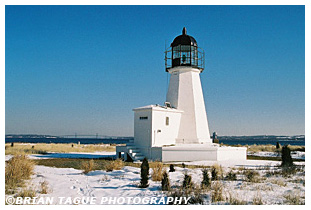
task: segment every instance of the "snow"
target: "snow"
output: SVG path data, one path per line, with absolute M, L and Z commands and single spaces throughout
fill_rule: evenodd
M 227 160 L 223 161 L 202 161 L 184 162 L 171 162 L 175 164 L 180 164 L 184 163 L 186 165 L 208 166 L 212 166 L 216 164 L 217 164 L 223 167 L 238 167 L 253 168 L 267 166 L 265 165 L 275 166 L 281 164 L 277 161 L 273 161 L 259 160 L 254 160 L 238 161 L 230 160 Z
M 149 187 L 146 189 L 137 188 L 140 182 L 140 168 L 130 167 L 125 166 L 122 170 L 107 172 L 100 170 L 91 172 L 86 175 L 79 170 L 68 168 L 56 168 L 41 166 L 36 166 L 35 171 L 36 174 L 32 181 L 33 184 L 39 186 L 40 182 L 47 181 L 52 191 L 51 193 L 44 195 L 39 195 L 45 197 L 69 197 L 73 198 L 78 197 L 96 197 L 96 204 L 100 204 L 101 198 L 104 197 L 157 197 L 162 196 L 160 189 L 159 183 L 151 182 Z M 60 201 L 56 199 L 53 201 Z M 56 202 L 55 204 L 60 204 Z
M 30 182 L 29 186 L 35 188 L 40 198 L 54 197 L 52 204 L 65 204 L 60 202 L 60 197 L 71 198 L 95 198 L 95 203 L 100 204 L 103 197 L 111 198 L 116 197 L 137 197 L 141 198 L 154 197 L 158 200 L 167 196 L 161 189 L 161 182 L 152 181 L 149 177 L 149 188 L 138 188 L 140 181 L 140 168 L 126 166 L 119 170 L 108 172 L 101 170 L 93 171 L 87 174 L 83 174 L 82 170 L 78 170 L 70 168 L 56 168 L 37 165 L 35 168 L 35 173 Z M 304 181 L 305 177 L 304 172 L 300 172 L 290 178 L 286 178 L 279 176 L 268 177 L 264 181 L 259 183 L 247 182 L 243 180 L 243 175 L 238 174 L 238 181 L 221 181 L 223 188 L 223 194 L 227 196 L 231 195 L 240 200 L 246 201 L 250 205 L 254 197 L 259 196 L 265 204 L 285 204 L 286 200 L 283 196 L 289 193 L 294 193 L 304 197 L 305 190 Z M 225 172 L 233 170 L 237 173 L 240 167 L 256 169 L 260 173 L 260 177 L 264 177 L 266 170 L 274 168 L 281 163 L 277 161 L 253 160 L 248 160 L 243 162 L 225 161 L 218 162 L 212 161 L 203 161 L 185 162 L 184 165 L 210 166 L 216 163 L 222 166 Z M 183 178 L 185 173 L 191 175 L 193 181 L 196 185 L 200 185 L 202 178 L 202 168 L 187 168 L 175 167 L 176 172 L 170 172 L 169 177 L 171 185 L 176 188 L 182 185 Z M 100 153 L 52 153 L 44 155 L 29 155 L 30 158 L 86 158 L 105 157 L 115 155 L 115 152 L 102 152 Z M 43 181 L 47 181 L 49 189 L 48 194 L 40 194 L 40 185 Z M 210 204 L 210 191 L 204 199 L 205 204 Z M 12 157 L 6 154 L 6 161 Z M 91 204 L 91 200 L 86 200 L 86 204 Z M 304 164 L 304 162 L 297 162 L 296 164 Z M 152 173 L 152 169 L 150 169 L 150 174 Z
M 106 172 L 101 170 L 93 171 L 85 175 L 79 170 L 68 168 L 56 168 L 41 166 L 35 166 L 35 174 L 32 180 L 32 186 L 39 188 L 40 182 L 47 181 L 52 191 L 48 194 L 40 194 L 40 197 L 54 197 L 54 204 L 59 204 L 56 198 L 63 197 L 69 197 L 73 198 L 78 197 L 96 197 L 96 204 L 100 204 L 102 197 L 156 197 L 159 199 L 165 195 L 161 190 L 161 182 L 156 182 L 149 179 L 149 187 L 144 189 L 138 187 L 140 180 L 140 168 L 125 166 L 122 170 L 118 170 L 110 172 Z M 224 187 L 224 194 L 228 195 L 230 193 L 239 199 L 251 203 L 254 197 L 259 195 L 266 204 L 284 204 L 284 194 L 297 191 L 303 195 L 305 190 L 302 184 L 289 181 L 303 178 L 298 175 L 289 179 L 281 177 L 275 178 L 269 178 L 264 183 L 254 183 L 242 181 L 238 176 L 238 181 L 221 181 Z M 175 167 L 176 171 L 169 173 L 170 182 L 174 186 L 178 186 L 182 185 L 184 173 L 191 175 L 194 183 L 200 184 L 202 180 L 202 169 L 198 168 L 194 169 Z M 285 183 L 286 186 L 279 186 L 276 182 Z M 209 197 L 207 197 L 206 204 L 210 203 Z M 228 171 L 230 168 L 223 168 Z M 150 168 L 150 173 L 153 171 Z M 255 163 L 254 165 L 259 165 Z
M 264 157 L 280 157 L 281 155 L 280 153 L 274 152 L 248 152 L 248 155 L 250 155 Z M 305 160 L 305 152 L 297 151 L 292 151 L 291 154 L 292 158 L 295 159 L 300 159 Z

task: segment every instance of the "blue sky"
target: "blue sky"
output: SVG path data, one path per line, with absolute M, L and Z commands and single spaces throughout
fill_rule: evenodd
M 167 85 L 167 74 L 164 67 L 164 50 L 181 31 L 183 27 L 187 27 L 188 34 L 194 36 L 199 46 L 205 50 L 206 56 L 205 69 L 201 77 L 210 129 L 210 133 L 216 130 L 219 135 L 254 135 L 261 134 L 292 135 L 305 133 L 305 6 L 6 6 L 5 23 L 5 77 L 6 133 L 29 133 L 58 135 L 75 134 L 92 134 L 129 136 L 133 135 L 133 108 L 150 104 L 161 104 L 165 101 Z

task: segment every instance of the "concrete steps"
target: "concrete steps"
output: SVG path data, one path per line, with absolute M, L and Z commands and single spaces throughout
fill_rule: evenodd
M 127 152 L 131 158 L 132 158 L 134 162 L 143 160 L 144 158 L 143 154 L 141 153 L 140 149 L 135 146 L 134 142 L 130 142 L 126 144 Z

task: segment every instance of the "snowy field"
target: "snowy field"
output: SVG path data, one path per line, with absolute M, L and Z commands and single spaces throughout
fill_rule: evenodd
M 280 157 L 281 155 L 281 153 L 273 152 L 249 152 L 246 154 L 250 155 L 264 157 Z M 297 151 L 293 151 L 292 150 L 291 155 L 293 159 L 298 159 L 305 160 L 305 152 Z
M 108 172 L 101 170 L 93 171 L 83 175 L 82 170 L 78 170 L 71 168 L 56 168 L 37 165 L 35 168 L 35 173 L 29 182 L 29 186 L 35 189 L 38 193 L 38 197 L 42 198 L 53 197 L 51 204 L 59 204 L 60 197 L 84 199 L 86 204 L 109 204 L 108 202 L 103 203 L 103 197 L 107 198 L 116 197 L 132 198 L 137 197 L 141 198 L 150 197 L 156 197 L 158 201 L 163 197 L 167 197 L 166 193 L 161 191 L 161 181 L 156 182 L 149 179 L 149 187 L 144 189 L 138 187 L 140 180 L 140 168 L 126 166 L 119 170 Z M 266 176 L 269 171 L 278 170 L 276 166 L 281 163 L 277 161 L 251 160 L 237 163 L 226 161 L 218 162 L 223 168 L 225 174 L 231 170 L 237 173 L 237 181 L 231 181 L 223 180 L 219 181 L 223 189 L 223 195 L 226 200 L 216 203 L 211 203 L 211 191 L 204 192 L 204 204 L 229 204 L 234 200 L 242 201 L 246 204 L 253 204 L 254 200 L 259 200 L 264 204 L 290 204 L 291 200 L 298 196 L 302 202 L 304 202 L 305 184 L 305 176 L 303 170 L 290 177 L 286 178 L 280 175 Z M 172 189 L 181 187 L 185 173 L 192 176 L 192 180 L 195 185 L 199 186 L 202 180 L 202 168 L 187 168 L 175 167 L 176 171 L 168 173 Z M 93 158 L 96 156 L 110 156 L 115 154 L 105 152 L 103 153 L 92 153 L 88 154 L 74 153 L 63 154 L 59 153 L 43 155 L 30 155 L 30 158 L 61 158 L 65 157 L 78 158 Z M 246 182 L 242 171 L 246 169 L 254 169 L 260 173 L 259 177 L 265 178 L 258 182 Z M 216 163 L 212 161 L 197 161 L 195 162 L 185 162 L 186 167 L 188 165 L 210 166 Z M 40 183 L 45 181 L 48 183 L 48 194 L 39 194 Z M 69 201 L 65 203 L 63 199 L 62 204 L 69 204 L 73 204 Z M 129 202 L 123 204 L 134 204 L 130 199 Z M 304 162 L 297 162 L 296 164 L 304 165 Z M 7 155 L 6 160 L 10 159 L 11 155 Z M 168 167 L 164 169 L 168 172 Z M 150 169 L 150 174 L 152 173 L 152 169 Z

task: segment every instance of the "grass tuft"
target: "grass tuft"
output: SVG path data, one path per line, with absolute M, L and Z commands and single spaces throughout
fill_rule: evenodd
M 24 188 L 15 196 L 17 197 L 27 198 L 26 197 L 32 198 L 36 197 L 36 191 L 34 189 L 30 188 Z
M 40 193 L 43 194 L 48 194 L 50 191 L 50 189 L 48 185 L 49 183 L 46 181 L 42 181 L 44 182 L 40 182 Z
M 286 187 L 287 185 L 286 181 L 285 183 L 283 179 L 279 178 L 274 178 L 276 179 L 272 179 L 269 181 L 273 184 L 276 184 L 280 186 L 281 187 Z
M 83 171 L 84 174 L 86 174 L 93 170 L 94 170 L 94 161 L 92 158 L 91 160 L 82 162 L 81 167 Z
M 263 205 L 262 197 L 260 193 L 259 192 L 253 197 L 252 204 L 255 205 Z
M 229 192 L 227 197 L 226 195 L 226 202 L 230 205 L 245 205 L 248 203 L 244 200 L 240 199 L 237 197 L 233 196 L 231 192 Z
M 15 155 L 8 161 L 7 161 L 5 169 L 5 190 L 6 194 L 13 194 L 18 187 L 22 187 L 24 184 L 25 180 L 29 180 L 31 176 L 33 173 L 34 167 L 34 163 L 25 155 Z
M 183 185 L 182 185 L 184 190 L 185 188 L 186 190 L 188 189 L 192 189 L 194 186 L 194 184 L 193 184 L 191 175 L 185 174 L 184 175 Z
M 226 176 L 226 180 L 234 181 L 237 180 L 237 174 L 232 171 L 234 170 L 230 170 L 227 174 Z
M 303 205 L 304 203 L 301 199 L 300 193 L 298 191 L 294 192 L 288 193 L 283 196 L 285 199 L 285 203 L 289 205 Z
M 257 171 L 249 169 L 248 169 L 244 171 L 245 178 L 247 182 L 258 182 L 260 181 L 259 177 L 259 173 Z
M 215 183 L 214 181 L 211 187 L 212 192 L 211 194 L 213 204 L 215 202 L 219 202 L 224 200 L 223 191 L 223 184 L 222 186 L 221 182 L 217 181 Z
M 161 162 L 155 161 L 157 162 L 153 162 L 153 164 L 150 164 L 152 169 L 152 173 L 151 175 L 152 181 L 161 181 L 163 177 L 163 163 Z
M 121 170 L 124 166 L 124 161 L 123 163 L 122 159 L 116 159 L 118 160 L 111 161 L 105 166 L 105 170 L 108 172 L 110 172 L 114 170 Z
M 216 164 L 215 163 L 212 167 L 211 174 L 212 178 L 210 179 L 214 180 L 218 180 L 223 178 L 223 169 L 220 165 Z

